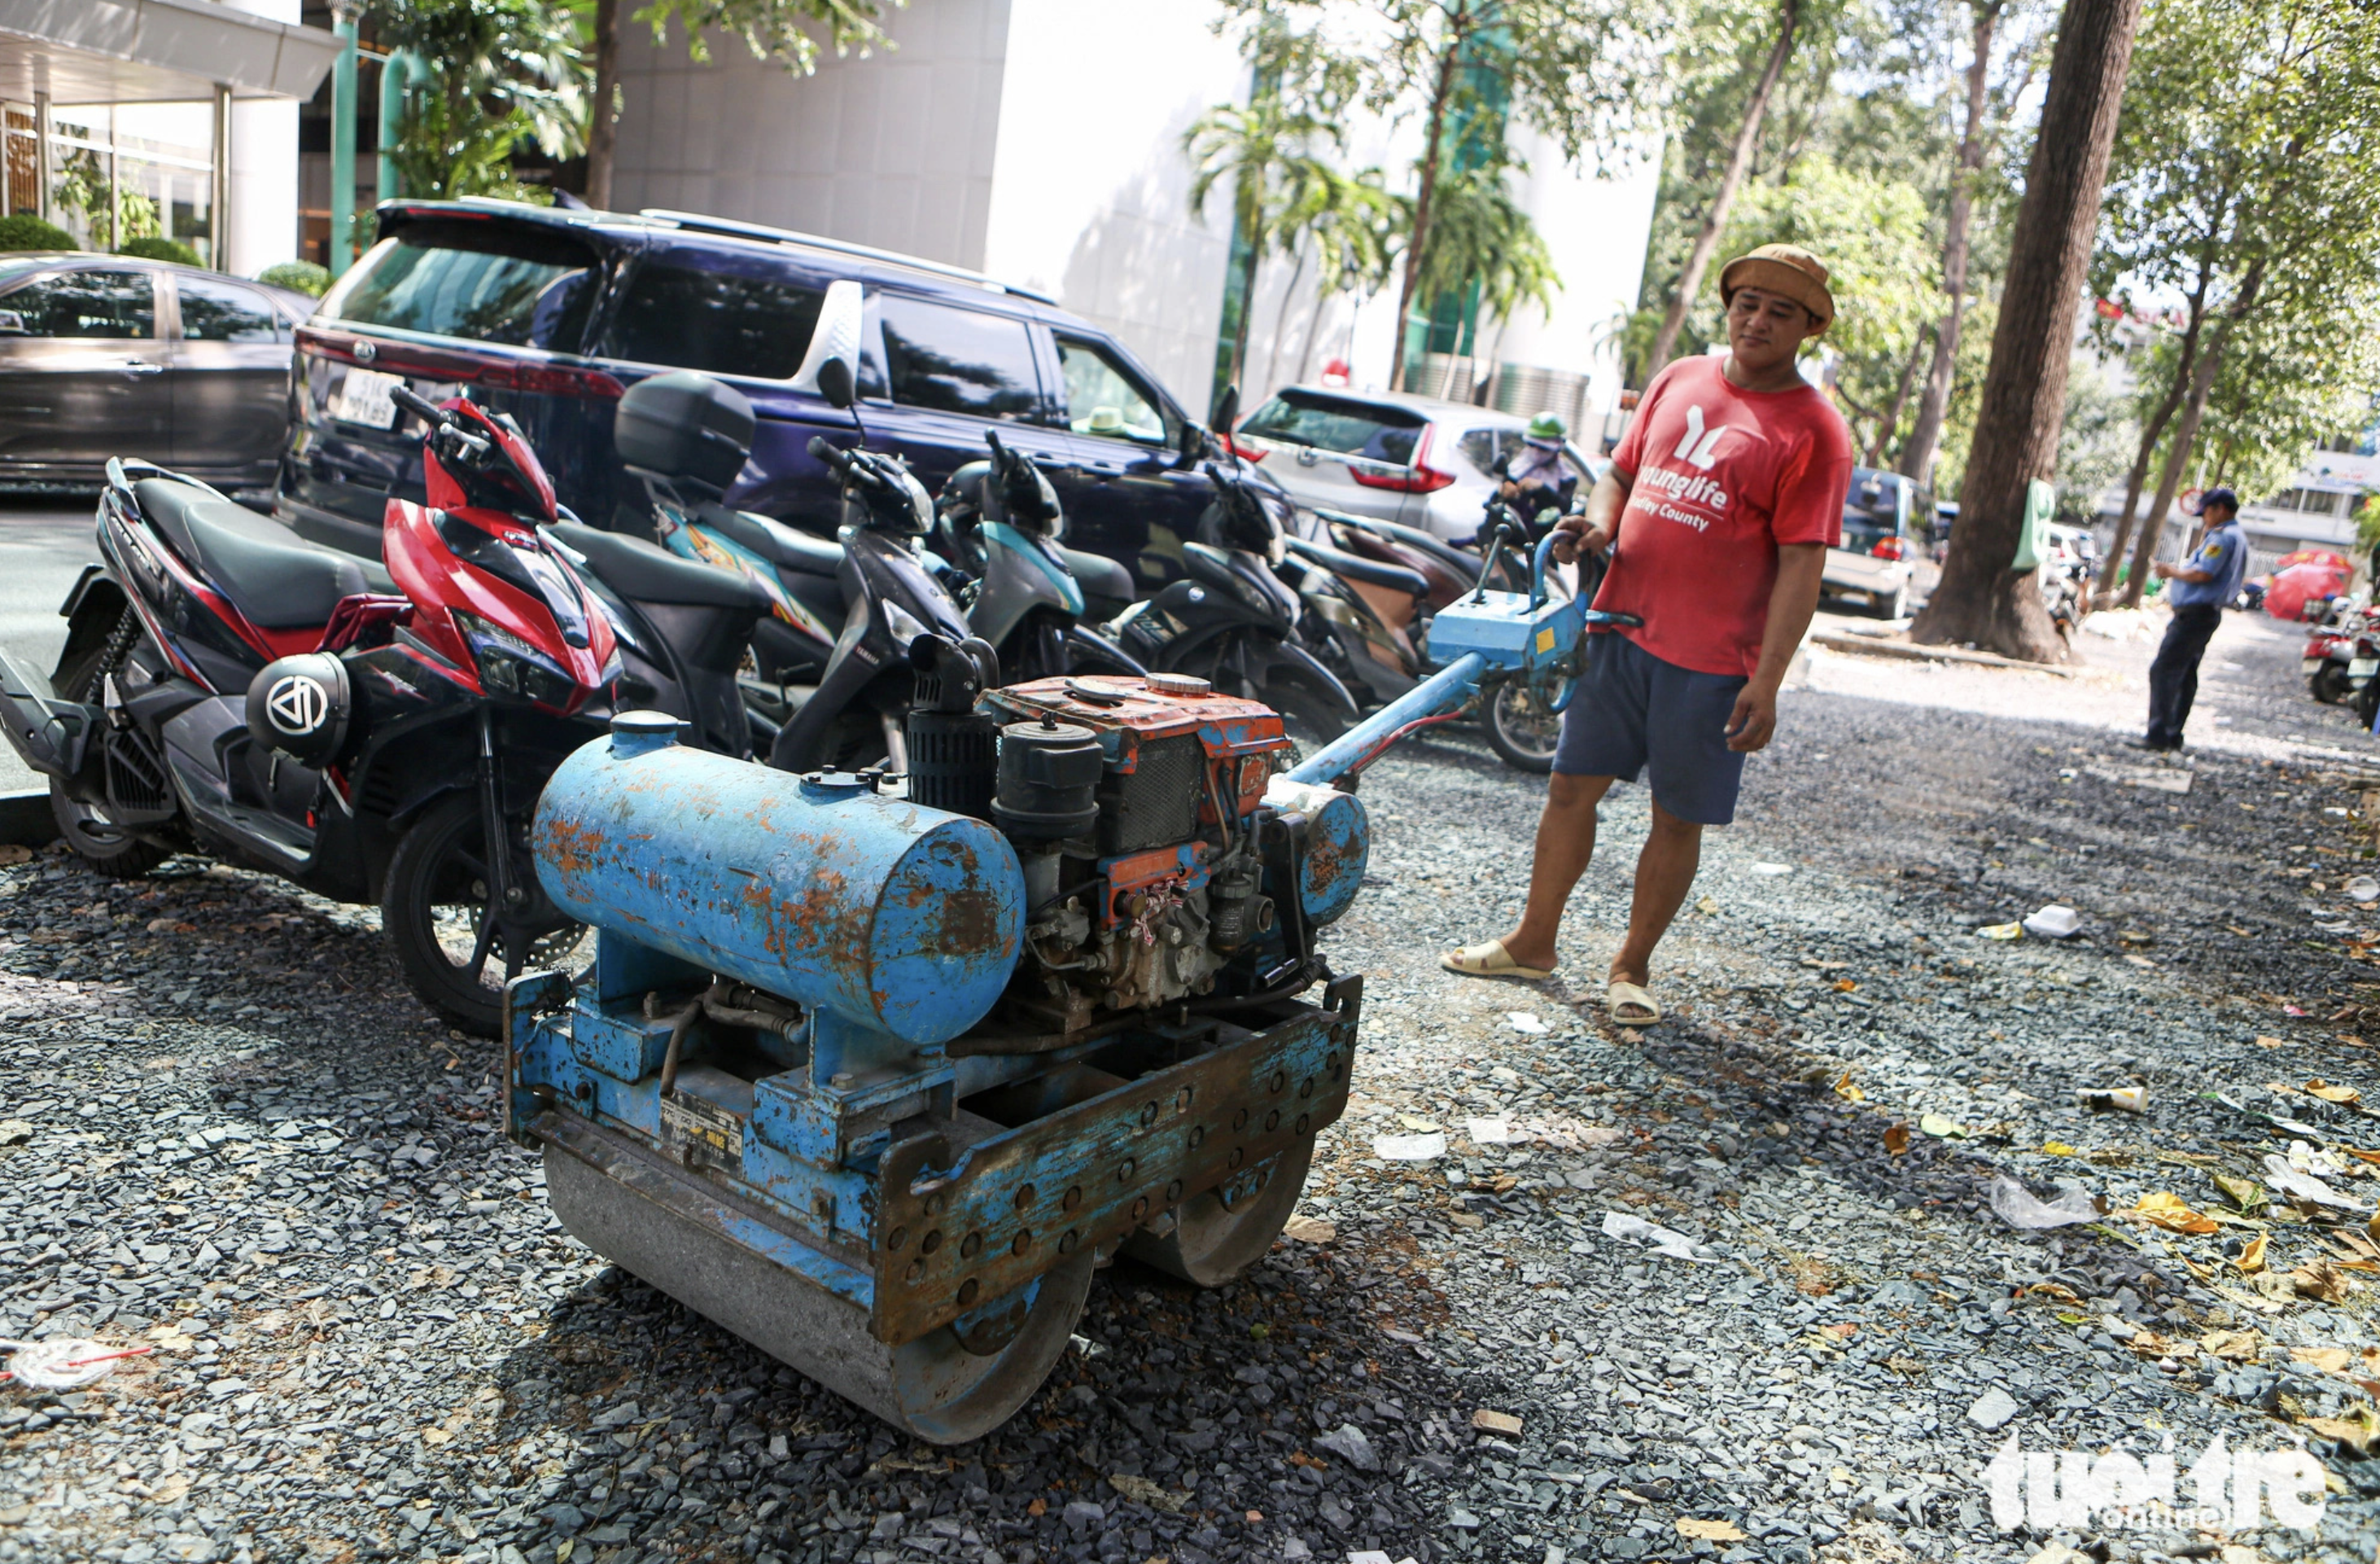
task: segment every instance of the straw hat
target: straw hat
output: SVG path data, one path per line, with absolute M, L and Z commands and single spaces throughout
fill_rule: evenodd
M 1822 333 L 1831 323 L 1836 310 L 1828 286 L 1829 270 L 1808 251 L 1791 244 L 1764 245 L 1730 262 L 1722 271 L 1719 285 L 1723 304 L 1742 286 L 1755 286 L 1801 302 L 1815 320 L 1817 332 Z

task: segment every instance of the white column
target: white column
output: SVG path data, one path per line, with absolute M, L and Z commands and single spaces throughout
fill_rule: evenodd
M 227 236 L 229 260 L 241 274 L 253 276 L 273 264 L 299 256 L 299 210 L 298 103 L 293 101 L 236 100 L 230 108 L 229 221 L 217 231 Z M 300 0 L 225 0 L 231 8 L 285 23 L 300 22 Z

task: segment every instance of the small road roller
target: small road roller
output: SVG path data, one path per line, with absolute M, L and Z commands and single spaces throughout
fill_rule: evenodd
M 1187 676 L 1075 677 L 997 686 L 987 648 L 919 640 L 918 699 L 905 721 L 906 775 L 779 772 L 676 744 L 674 719 L 633 710 L 562 764 L 543 792 L 530 836 L 538 875 L 555 905 L 596 932 L 587 972 L 522 976 L 507 991 L 507 1134 L 542 1155 L 550 1198 L 565 1228 L 605 1257 L 901 1429 L 938 1444 L 965 1442 L 1003 1423 L 1043 1383 L 1074 1332 L 1095 1269 L 1122 1252 L 1202 1287 L 1232 1281 L 1269 1249 L 1300 1195 L 1318 1134 L 1343 1112 L 1361 1018 L 1361 977 L 1330 974 L 1316 938 L 1354 902 L 1368 855 L 1366 810 L 1338 782 L 1431 711 L 1455 711 L 1500 676 L 1566 683 L 1586 611 L 1533 594 L 1482 594 L 1443 617 L 1442 675 L 1294 769 L 1280 716 Z

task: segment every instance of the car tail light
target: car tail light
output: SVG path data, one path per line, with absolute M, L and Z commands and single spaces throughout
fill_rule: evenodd
M 1454 474 L 1430 467 L 1427 462 L 1433 426 L 1425 425 L 1409 466 L 1403 472 L 1376 473 L 1350 465 L 1349 474 L 1359 486 L 1407 493 L 1430 493 L 1446 488 L 1455 482 Z
M 1251 443 L 1244 437 L 1236 438 L 1229 432 L 1220 432 L 1216 438 L 1228 454 L 1252 464 L 1261 463 L 1269 453 Z
M 1906 540 L 1899 536 L 1888 536 L 1879 540 L 1870 551 L 1872 556 L 1881 559 L 1897 561 L 1906 557 Z

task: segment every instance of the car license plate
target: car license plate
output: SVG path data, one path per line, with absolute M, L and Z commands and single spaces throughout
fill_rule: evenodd
M 334 419 L 384 429 L 394 427 L 397 409 L 391 394 L 393 389 L 405 383 L 402 377 L 351 366 L 331 401 L 330 413 Z
M 2351 678 L 2368 678 L 2380 672 L 2380 658 L 2360 658 L 2350 661 L 2349 672 Z

